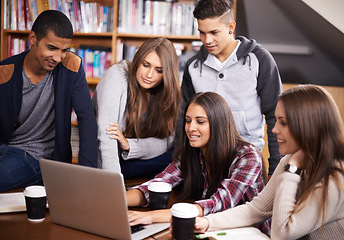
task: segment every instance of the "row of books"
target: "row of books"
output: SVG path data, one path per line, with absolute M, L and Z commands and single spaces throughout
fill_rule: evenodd
M 137 47 L 133 45 L 129 45 L 124 42 L 121 38 L 118 38 L 116 44 L 116 62 L 119 62 L 124 59 L 129 61 L 131 62 L 137 50 Z
M 30 48 L 30 44 L 27 40 L 19 38 L 14 38 L 10 36 L 8 36 L 8 56 L 12 56 L 20 53 L 29 49 Z
M 4 0 L 4 29 L 17 30 L 31 30 L 32 25 L 38 14 L 45 10 L 57 10 L 62 12 L 71 20 L 74 32 L 95 33 L 112 32 L 113 28 L 113 6 L 104 6 L 96 2 L 87 2 L 76 0 Z
M 112 56 L 111 49 L 109 48 L 100 47 L 92 46 L 84 46 L 82 45 L 78 48 L 71 48 L 71 50 L 83 59 L 83 66 L 86 74 L 86 78 L 100 78 L 111 65 L 112 60 Z
M 148 34 L 157 35 L 184 35 L 189 36 L 198 34 L 197 27 L 197 22 L 193 16 L 193 11 L 195 7 L 195 3 L 181 3 L 173 1 L 136 0 L 120 0 L 119 4 L 118 33 Z

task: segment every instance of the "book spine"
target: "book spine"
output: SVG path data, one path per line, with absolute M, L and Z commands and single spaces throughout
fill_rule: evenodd
M 93 77 L 95 78 L 99 78 L 101 76 L 100 73 L 100 52 L 99 50 L 95 50 L 93 56 L 94 54 L 93 69 Z
M 17 27 L 17 2 L 16 0 L 12 0 L 12 4 L 11 17 L 11 30 L 18 30 Z
M 106 67 L 105 68 L 107 69 L 111 66 L 112 62 L 112 55 L 111 51 L 107 51 L 106 54 Z
M 18 0 L 18 9 L 20 13 L 18 18 L 19 24 L 19 30 L 26 30 L 26 24 L 25 26 L 26 21 L 25 20 L 26 16 L 25 7 L 25 0 Z
M 106 32 L 113 32 L 113 24 L 114 20 L 113 7 L 109 7 L 109 11 L 107 12 L 109 12 L 108 17 L 109 21 L 108 19 L 108 31 Z
M 78 19 L 78 27 L 80 32 L 84 32 L 83 29 L 83 21 L 82 21 L 83 19 L 81 15 L 80 2 L 81 1 L 76 1 L 76 7 Z
M 91 20 L 90 22 L 91 14 L 91 7 L 89 3 L 86 3 L 85 6 L 85 15 L 87 20 L 86 21 L 88 26 L 87 28 L 87 32 L 91 32 L 92 31 Z
M 93 64 L 94 60 L 93 51 L 92 49 L 86 49 L 85 52 L 85 56 L 86 72 L 86 77 L 93 78 Z
M 98 12 L 97 10 L 98 14 L 98 20 L 97 31 L 98 33 L 102 32 L 104 21 L 104 6 L 99 5 L 98 9 L 97 7 Z
M 118 33 L 122 33 L 123 31 L 124 26 L 123 15 L 124 11 L 123 10 L 123 3 L 124 5 L 123 1 L 125 0 L 119 0 L 118 13 L 118 24 L 117 31 Z
M 91 3 L 91 7 L 92 13 L 91 12 L 92 16 L 91 19 L 93 20 L 92 23 L 92 32 L 96 33 L 97 32 L 98 20 L 98 4 L 94 2 L 95 3 Z
M 144 28 L 146 33 L 149 34 L 150 32 L 150 26 L 151 10 L 151 2 L 152 1 L 148 0 L 145 2 L 144 17 L 144 26 L 145 26 Z
M 58 11 L 62 12 L 62 4 L 61 0 L 56 0 L 56 6 Z
M 16 55 L 20 53 L 19 50 L 19 39 L 18 38 L 14 38 L 13 41 L 13 55 Z
M 4 29 L 8 29 L 8 26 L 7 25 L 9 21 L 8 20 L 8 14 L 9 10 L 8 12 L 10 6 L 8 6 L 8 4 L 7 0 L 4 0 L 3 3 L 3 15 L 4 13 L 3 17 L 4 15 L 3 23 L 3 27 Z
M 107 51 L 104 50 L 100 51 L 99 58 L 99 75 L 100 75 L 99 77 L 103 76 L 104 72 L 105 74 L 106 68 L 106 52 Z
M 122 40 L 119 38 L 118 37 L 116 44 L 117 44 L 116 49 L 116 62 L 120 62 L 123 58 L 123 46 L 124 48 Z
M 61 5 L 62 3 L 62 12 L 70 19 L 69 7 L 67 1 L 68 0 L 62 0 Z M 49 0 L 45 0 L 47 1 Z
M 103 25 L 102 32 L 108 32 L 108 16 L 109 8 L 106 6 L 104 6 L 103 13 Z
M 137 5 L 137 14 L 136 12 L 137 17 L 138 33 L 142 34 L 146 33 L 144 31 L 144 1 L 142 0 L 138 0 Z
M 79 22 L 80 20 L 79 19 L 77 7 L 77 3 L 76 0 L 73 0 L 72 2 L 73 10 L 74 18 L 74 22 L 73 27 L 74 25 L 74 31 L 78 32 L 80 31 Z
M 159 33 L 158 31 L 160 19 L 158 18 L 160 18 L 159 14 L 160 2 L 158 1 L 153 1 L 152 4 L 153 2 L 152 9 L 153 9 L 152 14 L 152 22 L 151 20 L 152 26 L 152 34 L 157 35 Z
M 29 1 L 27 0 L 25 0 L 25 30 L 31 30 L 32 24 L 30 9 Z
M 89 31 L 88 21 L 86 13 L 86 3 L 84 1 L 80 1 L 80 6 L 81 16 L 83 23 L 83 32 L 88 33 Z
M 72 0 L 69 4 L 70 20 L 71 22 L 73 27 L 73 31 L 77 31 L 76 26 L 76 18 L 74 8 L 73 2 Z

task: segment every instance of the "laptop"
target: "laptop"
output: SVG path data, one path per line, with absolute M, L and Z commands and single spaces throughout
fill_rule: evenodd
M 142 226 L 139 231 L 132 233 L 129 223 L 125 192 L 125 187 L 122 174 L 94 168 L 44 159 L 40 159 L 40 164 L 43 180 L 46 190 L 51 220 L 54 223 L 110 238 L 128 240 L 144 239 L 168 228 L 171 223 L 156 223 Z

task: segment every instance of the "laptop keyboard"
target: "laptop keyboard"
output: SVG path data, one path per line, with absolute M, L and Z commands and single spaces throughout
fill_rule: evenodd
M 131 226 L 131 232 L 132 234 L 142 230 L 144 229 L 144 225 L 140 224 L 133 226 Z

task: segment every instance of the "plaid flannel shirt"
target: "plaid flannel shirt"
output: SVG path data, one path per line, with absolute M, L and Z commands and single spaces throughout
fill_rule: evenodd
M 208 199 L 202 199 L 195 202 L 202 207 L 205 215 L 225 210 L 252 200 L 264 187 L 263 174 L 263 166 L 261 156 L 259 150 L 251 145 L 249 146 L 238 146 L 236 155 L 228 172 L 228 178 L 223 179 L 217 191 Z M 179 159 L 175 159 L 166 167 L 164 171 L 160 173 L 153 179 L 135 187 L 139 189 L 144 195 L 147 200 L 147 207 L 150 201 L 149 197 L 148 186 L 150 182 L 163 181 L 171 184 L 172 188 L 182 183 L 183 180 L 181 176 L 180 161 Z M 205 195 L 208 187 L 207 176 L 207 172 L 204 166 L 204 160 L 201 155 L 200 160 L 202 167 L 202 173 L 204 177 L 204 185 L 203 198 Z M 264 233 L 269 233 L 270 227 L 268 221 L 259 227 Z

